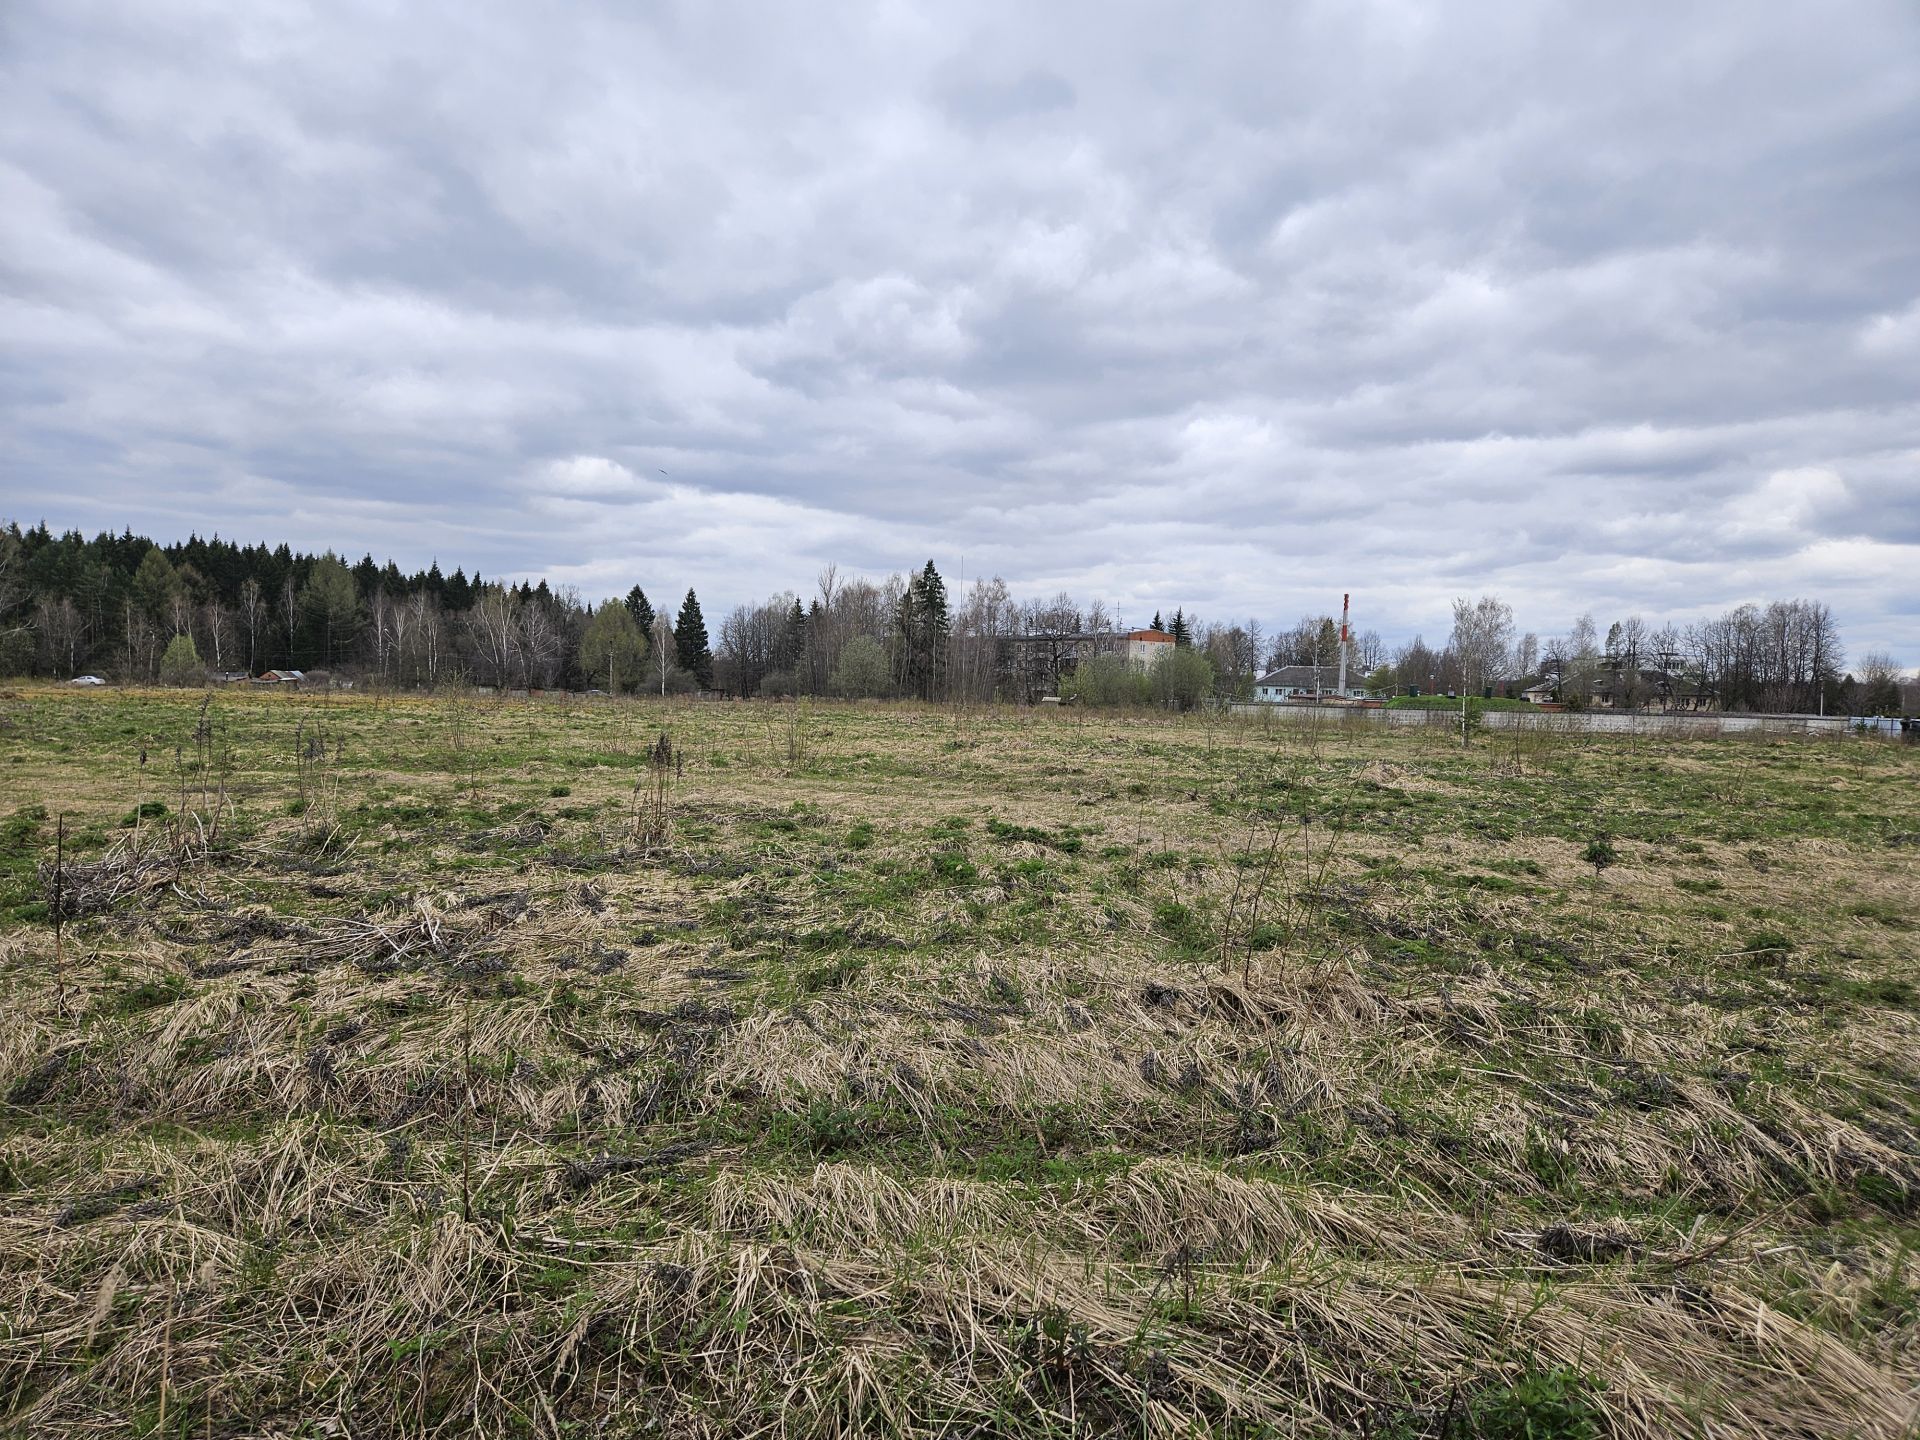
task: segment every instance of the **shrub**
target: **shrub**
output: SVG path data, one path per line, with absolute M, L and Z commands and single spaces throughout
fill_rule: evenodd
M 830 687 L 835 694 L 847 698 L 876 698 L 890 693 L 892 686 L 891 669 L 885 649 L 879 642 L 867 636 L 856 636 L 846 643 L 830 679 Z
M 1183 712 L 1191 710 L 1212 694 L 1214 677 L 1213 667 L 1203 654 L 1190 648 L 1178 647 L 1171 652 L 1163 655 L 1150 672 L 1154 690 L 1164 704 Z
M 192 636 L 188 634 L 177 634 L 169 643 L 161 659 L 159 675 L 162 683 L 171 686 L 192 686 L 204 683 L 206 674 Z
M 1090 657 L 1078 666 L 1075 673 L 1062 679 L 1060 689 L 1062 698 L 1093 707 L 1144 706 L 1152 702 L 1152 683 L 1145 671 L 1134 669 L 1125 657 L 1115 654 L 1103 654 Z

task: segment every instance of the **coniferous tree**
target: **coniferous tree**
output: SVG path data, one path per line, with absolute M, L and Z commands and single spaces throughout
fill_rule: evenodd
M 650 636 L 653 630 L 654 610 L 642 587 L 637 584 L 631 588 L 623 602 L 643 637 Z
M 922 572 L 911 575 L 899 598 L 895 618 L 895 673 L 900 688 L 907 694 L 927 700 L 937 693 L 939 670 L 944 662 L 949 625 L 944 585 L 930 559 Z
M 913 693 L 924 699 L 936 698 L 939 694 L 949 651 L 951 626 L 948 602 L 943 581 L 930 558 L 921 573 L 913 578 L 908 590 L 907 601 L 910 608 L 910 676 Z
M 179 586 L 176 570 L 157 545 L 148 549 L 132 579 L 132 600 L 155 626 L 164 626 L 169 622 L 172 611 L 172 602 Z
M 1182 607 L 1176 609 L 1169 632 L 1178 648 L 1188 648 L 1191 644 L 1191 632 Z
M 695 590 L 690 588 L 682 605 L 674 629 L 674 641 L 679 663 L 696 681 L 701 689 L 711 689 L 713 684 L 713 661 L 708 634 Z
M 1157 632 L 1164 632 L 1164 627 L 1162 616 L 1157 610 L 1153 616 L 1150 628 Z

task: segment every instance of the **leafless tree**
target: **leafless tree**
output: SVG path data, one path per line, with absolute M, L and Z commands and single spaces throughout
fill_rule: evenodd
M 1520 677 L 1532 676 L 1539 664 L 1540 646 L 1537 635 L 1531 631 L 1522 635 L 1514 650 L 1513 659 L 1513 673 Z
M 444 621 L 437 601 L 423 589 L 407 599 L 405 624 L 397 645 L 405 661 L 407 673 L 414 683 L 423 683 L 430 687 L 437 686 L 441 678 L 445 649 Z
M 202 629 L 208 642 L 208 650 L 214 671 L 222 671 L 226 669 L 235 646 L 236 634 L 236 619 L 233 611 L 215 598 L 206 602 L 201 608 Z
M 515 649 L 522 679 L 528 688 L 548 688 L 554 685 L 565 663 L 568 649 L 568 633 L 561 621 L 561 606 L 537 598 L 519 604 L 515 634 Z
M 1468 690 L 1500 680 L 1508 674 L 1512 664 L 1513 614 L 1510 606 L 1496 596 L 1483 594 L 1476 602 L 1458 597 L 1453 603 L 1453 629 L 1449 645 L 1460 666 L 1462 688 Z
M 78 673 L 85 642 L 85 617 L 68 596 L 48 597 L 43 596 L 35 607 L 32 627 L 37 637 L 44 664 L 56 672 L 71 676 Z
M 518 600 L 511 592 L 496 584 L 484 586 L 465 615 L 464 627 L 480 678 L 487 683 L 503 687 L 510 686 L 515 679 Z
M 655 616 L 650 641 L 650 652 L 658 681 L 659 693 L 663 698 L 667 691 L 667 682 L 674 663 L 675 655 L 672 624 L 663 607 Z
M 1352 636 L 1352 661 L 1359 675 L 1371 674 L 1390 659 L 1385 643 L 1377 630 L 1367 629 Z
M 293 576 L 290 572 L 283 580 L 279 601 L 280 617 L 283 627 L 287 652 L 291 654 L 298 632 L 301 613 L 300 593 Z
M 267 605 L 258 579 L 248 575 L 242 582 L 238 593 L 240 621 L 246 635 L 247 651 L 247 668 L 249 675 L 257 673 L 259 635 L 267 619 Z

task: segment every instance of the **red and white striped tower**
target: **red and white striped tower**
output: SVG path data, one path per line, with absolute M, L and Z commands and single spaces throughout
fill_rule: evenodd
M 1338 691 L 1341 699 L 1346 699 L 1349 632 L 1348 621 L 1350 594 L 1343 593 L 1343 606 L 1340 632 L 1339 671 Z

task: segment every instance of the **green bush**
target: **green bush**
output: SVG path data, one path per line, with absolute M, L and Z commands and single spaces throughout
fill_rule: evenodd
M 1211 662 L 1196 649 L 1177 647 L 1172 651 L 1163 655 L 1150 672 L 1156 697 L 1165 705 L 1183 712 L 1194 709 L 1212 694 L 1214 685 L 1214 671 Z
M 163 684 L 174 686 L 191 686 L 205 683 L 206 673 L 192 636 L 188 634 L 177 634 L 169 643 L 160 662 L 160 679 Z
M 890 694 L 893 690 L 891 667 L 885 648 L 877 641 L 867 636 L 855 636 L 846 643 L 830 678 L 830 687 L 835 695 L 847 698 L 875 698 Z
M 1100 654 L 1081 662 L 1073 674 L 1062 679 L 1060 689 L 1062 698 L 1084 705 L 1105 708 L 1149 705 L 1153 702 L 1152 681 L 1145 671 L 1135 669 L 1125 657 L 1115 654 Z

